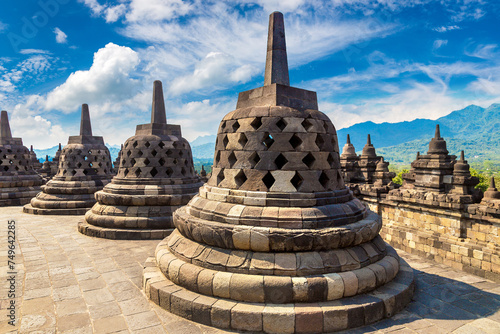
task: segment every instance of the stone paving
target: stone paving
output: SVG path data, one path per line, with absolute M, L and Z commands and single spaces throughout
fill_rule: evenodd
M 150 240 L 138 241 L 112 240 L 88 237 L 77 232 L 77 223 L 83 220 L 83 216 L 34 216 L 22 213 L 22 207 L 5 207 L 0 209 L 0 320 L 0 333 L 222 333 L 227 332 L 194 323 L 166 312 L 147 299 L 141 290 L 142 266 L 148 256 L 152 256 L 159 241 Z M 370 326 L 348 331 L 348 333 L 475 333 L 500 333 L 500 284 L 461 272 L 441 264 L 432 263 L 398 250 L 401 256 L 414 268 L 417 279 L 417 289 L 414 299 L 404 311 L 392 317 Z M 6 279 L 9 270 L 7 266 L 7 222 L 10 218 L 15 220 L 18 243 L 16 245 L 16 327 L 7 324 L 9 283 Z

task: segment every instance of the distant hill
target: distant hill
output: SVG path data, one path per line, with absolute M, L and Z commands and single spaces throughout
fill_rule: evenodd
M 45 160 L 47 154 L 49 157 L 49 161 L 53 161 L 52 160 L 56 153 L 59 145 L 57 145 L 50 148 L 44 149 L 38 149 L 34 148 L 34 151 L 39 161 L 43 163 Z M 120 146 L 118 145 L 114 145 L 106 144 L 110 152 L 112 163 L 116 158 L 120 150 Z M 63 147 L 67 144 L 62 144 L 62 148 Z

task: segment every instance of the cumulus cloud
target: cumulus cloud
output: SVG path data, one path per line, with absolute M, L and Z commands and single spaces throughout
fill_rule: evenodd
M 109 101 L 114 101 L 126 99 L 135 94 L 138 81 L 130 76 L 135 69 L 140 61 L 136 52 L 129 48 L 110 43 L 98 50 L 94 55 L 93 63 L 89 70 L 85 71 L 76 71 L 69 76 L 65 83 L 57 87 L 47 95 L 45 110 L 58 110 L 68 113 L 74 111 L 81 103 L 95 103 L 100 104 Z
M 68 43 L 67 42 L 67 37 L 66 33 L 63 32 L 60 28 L 56 27 L 54 30 L 54 32 L 56 36 L 56 42 L 60 44 Z
M 126 5 L 122 4 L 114 6 L 111 6 L 105 9 L 105 18 L 106 22 L 110 23 L 115 22 L 123 15 L 124 15 L 127 9 Z

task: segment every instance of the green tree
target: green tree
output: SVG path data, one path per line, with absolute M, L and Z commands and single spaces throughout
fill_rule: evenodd
M 407 169 L 403 169 L 398 173 L 397 173 L 396 177 L 394 177 L 392 181 L 397 184 L 401 185 L 403 184 L 403 180 L 402 176 L 404 173 L 408 173 L 410 171 Z
M 484 192 L 486 191 L 489 186 L 489 178 L 485 175 L 481 173 L 479 173 L 476 169 L 472 168 L 470 168 L 471 177 L 472 176 L 474 176 L 479 178 L 479 184 L 475 186 L 475 188 L 480 189 Z

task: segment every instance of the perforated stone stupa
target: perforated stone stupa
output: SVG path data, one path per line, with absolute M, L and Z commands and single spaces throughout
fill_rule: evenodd
M 13 138 L 9 123 L 7 111 L 1 111 L 0 120 L 0 206 L 5 206 L 22 205 L 28 203 L 33 196 L 40 190 L 43 180 L 40 176 L 36 174 L 30 164 L 30 151 L 24 146 L 21 138 Z
M 327 332 L 365 325 L 393 315 L 410 301 L 413 291 L 413 272 L 378 235 L 382 223 L 380 217 L 366 208 L 345 186 L 340 171 L 338 142 L 335 128 L 327 116 L 318 111 L 316 93 L 289 86 L 283 15 L 275 11 L 270 17 L 268 45 L 264 87 L 240 93 L 236 109 L 223 118 L 218 131 L 212 176 L 190 203 L 174 212 L 175 231 L 157 246 L 155 257 L 147 260 L 143 279 L 146 295 L 162 307 L 180 316 L 214 327 L 256 332 L 283 333 Z
M 33 149 L 33 145 L 31 145 L 30 148 L 30 164 L 35 171 L 37 171 L 41 169 L 42 167 L 42 163 L 40 163 Z
M 342 154 L 340 156 L 340 163 L 344 181 L 346 183 L 355 183 L 364 182 L 364 177 L 362 173 L 359 165 L 360 157 L 356 153 L 355 148 L 350 139 L 350 135 L 348 133 L 346 143 L 343 148 Z
M 195 195 L 202 184 L 195 174 L 191 150 L 188 141 L 182 137 L 180 125 L 167 124 L 161 81 L 154 81 L 151 123 L 137 126 L 135 135 L 126 141 L 122 150 L 120 166 L 117 175 L 103 190 L 96 193 L 96 198 L 98 202 L 85 216 L 85 221 L 79 224 L 78 228 L 80 232 L 92 236 L 115 239 L 162 239 L 171 233 L 174 227 L 172 220 L 172 213 L 179 207 L 188 203 L 191 198 Z
M 110 182 L 112 177 L 110 152 L 105 145 L 102 137 L 92 135 L 92 131 L 88 106 L 85 103 L 82 107 L 80 136 L 70 136 L 67 144 L 60 152 L 58 173 L 42 188 L 42 192 L 38 193 L 24 208 L 24 212 L 34 214 L 57 215 L 82 215 L 95 204 L 94 193 Z

